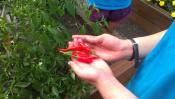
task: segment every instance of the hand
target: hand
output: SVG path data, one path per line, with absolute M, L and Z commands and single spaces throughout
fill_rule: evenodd
M 96 60 L 90 64 L 82 63 L 76 60 L 71 61 L 68 63 L 76 74 L 82 79 L 83 79 L 95 86 L 99 91 L 103 97 L 105 99 L 136 99 L 138 98 L 127 89 L 116 79 L 112 73 L 112 72 L 108 65 L 101 59 L 98 59 Z
M 107 76 L 109 77 L 113 76 L 113 74 L 111 70 L 107 64 L 101 59 L 97 59 L 93 61 L 93 62 L 89 64 L 83 63 L 73 59 L 73 61 L 71 61 L 68 63 L 76 74 L 82 79 L 85 80 L 90 83 L 94 85 L 97 85 L 100 81 L 101 83 L 101 79 Z
M 131 57 L 133 49 L 132 51 L 132 43 L 128 40 L 123 40 L 108 34 L 104 34 L 99 36 L 81 35 L 74 35 L 73 38 L 74 40 L 71 42 L 69 42 L 70 47 L 71 46 L 77 46 L 78 42 L 81 41 L 82 41 L 88 44 L 91 48 L 92 49 L 93 49 L 96 55 L 103 59 L 107 61 L 114 61 L 124 59 L 129 59 Z

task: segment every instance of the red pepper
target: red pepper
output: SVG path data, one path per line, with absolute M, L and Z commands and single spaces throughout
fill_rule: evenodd
M 94 55 L 90 55 L 92 54 L 90 49 L 89 46 L 82 42 L 79 42 L 79 45 L 76 47 L 72 47 L 64 49 L 58 49 L 58 51 L 64 53 L 65 54 L 69 54 L 72 58 L 76 58 L 78 61 L 86 63 L 90 63 L 94 61 L 93 60 L 97 59 L 98 57 Z M 70 52 L 71 51 L 73 52 Z
M 93 61 L 94 60 L 99 58 L 95 56 L 84 57 L 80 57 L 80 55 L 77 59 L 78 61 L 86 63 L 92 63 Z
M 79 51 L 75 51 L 73 52 L 72 53 L 72 58 L 79 57 L 89 57 L 90 55 L 90 54 L 83 52 Z
M 58 51 L 64 52 L 73 51 L 82 51 L 82 47 L 78 46 L 79 47 L 75 47 L 65 48 L 58 48 Z
M 58 51 L 60 51 L 64 52 L 76 50 L 77 51 L 84 51 L 88 53 L 90 52 L 90 48 L 88 47 L 89 46 L 84 43 L 80 42 L 79 45 L 79 46 L 67 48 L 65 49 L 58 49 Z
M 99 57 L 92 55 L 88 54 L 84 52 L 76 51 L 77 52 L 72 52 L 72 58 L 76 58 L 77 60 L 82 62 L 89 63 L 94 62 L 92 61 L 98 58 Z
M 89 58 L 93 60 L 100 58 L 98 57 L 93 55 L 92 54 Z
M 81 62 L 88 63 L 92 63 L 94 61 L 90 58 L 86 57 L 78 57 L 77 60 Z
M 77 55 L 83 57 L 89 57 L 90 55 L 91 54 L 80 51 L 76 51 Z
M 89 46 L 82 42 L 79 43 L 79 44 L 82 48 L 82 50 L 83 48 L 85 52 L 89 53 L 90 51 L 90 50 Z

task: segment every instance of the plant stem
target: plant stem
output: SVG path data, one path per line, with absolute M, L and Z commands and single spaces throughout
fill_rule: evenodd
M 5 6 L 4 4 L 3 9 L 1 15 L 1 19 L 5 14 Z

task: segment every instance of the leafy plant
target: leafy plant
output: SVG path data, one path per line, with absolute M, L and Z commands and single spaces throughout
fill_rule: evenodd
M 0 11 L 1 15 L 0 22 L 0 98 L 5 99 L 22 99 L 20 98 L 29 99 L 51 99 L 56 98 L 61 99 L 65 98 L 76 99 L 82 98 L 88 95 L 90 88 L 87 84 L 78 79 L 68 66 L 67 63 L 67 58 L 61 54 L 59 54 L 56 50 L 57 47 L 66 47 L 67 43 L 71 38 L 71 32 L 65 26 L 61 19 L 67 13 L 72 16 L 72 19 L 74 19 L 76 15 L 76 9 L 77 2 L 72 0 L 1 0 L 0 3 L 2 8 Z M 84 25 L 80 31 L 85 32 Z

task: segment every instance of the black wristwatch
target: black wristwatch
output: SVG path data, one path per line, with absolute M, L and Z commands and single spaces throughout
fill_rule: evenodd
M 132 43 L 133 52 L 131 58 L 128 60 L 130 61 L 134 60 L 135 62 L 135 67 L 137 68 L 139 64 L 139 54 L 138 45 L 134 39 L 130 39 L 130 40 Z

